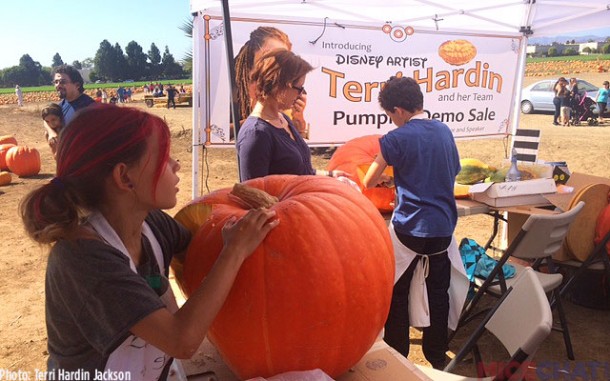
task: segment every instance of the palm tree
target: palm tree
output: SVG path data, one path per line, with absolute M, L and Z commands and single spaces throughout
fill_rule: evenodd
M 192 47 L 191 50 L 186 53 L 185 54 L 182 60 L 183 64 L 184 70 L 192 73 L 192 62 L 193 60 Z M 188 19 L 190 20 L 185 20 L 179 29 L 183 31 L 187 37 L 192 38 L 193 36 L 193 19 Z

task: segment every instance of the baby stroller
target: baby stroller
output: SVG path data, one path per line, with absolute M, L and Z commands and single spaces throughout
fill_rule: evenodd
M 572 125 L 580 125 L 581 123 L 590 125 L 590 126 L 599 124 L 597 118 L 593 111 L 597 106 L 594 100 L 587 96 L 586 92 L 582 95 L 578 94 L 572 98 L 571 105 L 572 111 L 570 123 Z

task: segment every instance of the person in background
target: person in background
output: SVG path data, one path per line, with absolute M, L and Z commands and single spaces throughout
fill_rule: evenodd
M 23 94 L 22 90 L 19 85 L 16 85 L 15 88 L 15 95 L 16 93 L 18 107 L 23 107 Z
M 28 235 L 39 244 L 51 244 L 46 273 L 45 299 L 48 346 L 48 371 L 78 371 L 93 375 L 103 371 L 121 372 L 132 380 L 166 380 L 173 358 L 190 358 L 198 349 L 208 329 L 224 302 L 242 264 L 272 229 L 279 224 L 274 212 L 263 208 L 250 210 L 242 219 L 231 218 L 222 229 L 224 246 L 209 274 L 181 308 L 177 307 L 167 276 L 172 255 L 183 255 L 191 239 L 190 232 L 161 210 L 174 208 L 177 200 L 180 164 L 170 156 L 170 132 L 166 123 L 158 117 L 134 108 L 100 104 L 83 110 L 62 131 L 57 153 L 57 174 L 51 181 L 30 192 L 20 204 L 20 214 Z
M 570 126 L 570 118 L 572 110 L 571 107 L 572 99 L 571 92 L 568 85 L 564 89 L 564 96 L 560 98 L 561 103 L 560 112 L 561 124 L 564 126 Z
M 174 110 L 176 108 L 175 97 L 177 92 L 176 88 L 172 85 L 168 84 L 166 91 L 168 99 L 167 100 L 167 109 L 171 108 L 170 107 L 170 103 L 172 105 Z
M 54 136 L 50 137 L 48 132 L 45 128 L 45 138 L 49 145 L 51 149 L 54 158 L 56 158 L 56 154 L 59 135 L 64 124 L 63 114 L 61 108 L 58 104 L 54 103 L 50 103 L 42 109 L 41 114 L 43 121 L 54 131 Z
M 69 124 L 73 117 L 75 112 L 96 102 L 91 97 L 84 93 L 83 79 L 77 69 L 69 65 L 60 65 L 54 69 L 54 78 L 53 82 L 55 89 L 61 100 L 59 104 L 62 108 L 65 125 Z M 52 138 L 53 133 L 47 130 Z
M 96 99 L 95 97 L 95 102 L 100 103 L 102 102 L 102 92 L 101 88 L 97 88 L 95 93 Z
M 603 87 L 601 87 L 596 95 L 595 99 L 597 103 L 599 112 L 599 123 L 604 123 L 603 114 L 605 113 L 607 104 L 609 97 L 609 92 L 610 84 L 607 80 L 603 82 Z
M 255 87 L 256 102 L 250 114 L 241 127 L 236 144 L 239 161 L 240 181 L 273 174 L 318 175 L 343 176 L 343 171 L 317 171 L 312 167 L 310 150 L 291 119 L 283 110 L 291 109 L 305 91 L 304 83 L 306 76 L 313 68 L 309 63 L 286 49 L 276 49 L 265 54 L 258 59 L 251 75 L 251 82 Z
M 257 100 L 255 86 L 250 77 L 256 62 L 262 55 L 272 50 L 280 48 L 288 50 L 292 50 L 292 44 L 286 34 L 282 31 L 273 27 L 259 27 L 251 32 L 250 38 L 241 48 L 235 59 L 236 82 L 237 88 L 237 96 L 240 106 L 240 113 L 242 121 L 250 114 Z M 307 124 L 304 118 L 304 112 L 306 105 L 306 94 L 301 94 L 295 102 L 291 105 L 288 113 L 301 136 L 307 139 Z
M 571 77 L 569 81 L 568 87 L 569 95 L 569 105 L 571 114 L 574 113 L 578 106 L 581 100 L 581 96 L 580 91 L 578 87 L 578 83 L 576 78 L 575 77 Z
M 108 104 L 108 94 L 106 89 L 102 89 L 102 96 L 101 94 L 102 103 L 106 104 L 107 102 Z
M 460 169 L 459 154 L 451 131 L 447 125 L 435 119 L 428 119 L 423 110 L 423 94 L 415 79 L 404 77 L 391 77 L 379 93 L 379 104 L 397 127 L 380 138 L 380 151 L 367 172 L 363 181 L 365 187 L 370 188 L 392 181 L 383 172 L 388 165 L 393 166 L 394 180 L 397 192 L 397 204 L 391 219 L 390 232 L 394 245 L 397 264 L 404 263 L 404 270 L 398 268 L 389 315 L 385 324 L 384 341 L 404 356 L 408 357 L 410 342 L 409 337 L 410 315 L 409 307 L 410 287 L 417 265 L 421 260 L 428 272 L 424 282 L 428 297 L 430 326 L 423 328 L 423 353 L 434 368 L 441 369 L 445 366 L 445 354 L 448 347 L 449 286 L 451 275 L 451 261 L 447 253 L 457 222 L 457 211 L 454 195 L 454 180 Z
M 563 100 L 561 99 L 567 97 L 567 81 L 564 77 L 560 77 L 556 82 L 553 87 L 554 94 L 553 103 L 555 107 L 554 117 L 553 122 L 554 125 L 559 125 L 559 120 L 561 113 L 561 107 Z

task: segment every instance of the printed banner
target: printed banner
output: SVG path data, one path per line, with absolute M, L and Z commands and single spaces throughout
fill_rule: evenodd
M 273 26 L 285 32 L 292 42 L 292 50 L 314 66 L 314 70 L 306 77 L 307 105 L 304 115 L 309 127 L 307 140 L 311 146 L 339 144 L 363 135 L 383 134 L 396 127 L 378 104 L 379 91 L 390 76 L 406 76 L 414 78 L 420 85 L 424 96 L 424 109 L 428 117 L 440 120 L 448 125 L 456 138 L 481 138 L 503 136 L 510 132 L 510 120 L 515 98 L 514 89 L 517 75 L 521 37 L 515 37 L 466 34 L 451 34 L 429 31 L 418 31 L 406 25 L 390 25 L 348 26 L 331 23 L 314 25 L 278 21 L 274 23 L 236 19 L 231 21 L 235 55 L 248 39 L 251 31 L 260 26 Z M 199 89 L 206 89 L 202 96 L 210 126 L 200 126 L 208 144 L 233 145 L 230 129 L 230 109 L 229 78 L 226 59 L 223 22 L 220 17 L 203 16 L 207 39 L 202 37 L 204 59 L 199 62 L 199 69 L 203 74 Z

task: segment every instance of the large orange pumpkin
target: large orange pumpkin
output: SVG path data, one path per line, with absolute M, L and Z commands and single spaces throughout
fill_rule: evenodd
M 336 150 L 331 159 L 327 165 L 327 170 L 342 170 L 349 174 L 349 178 L 360 186 L 363 193 L 377 208 L 380 212 L 390 212 L 394 209 L 395 197 L 395 188 L 382 187 L 378 187 L 367 189 L 362 185 L 362 178 L 358 175 L 360 166 L 360 172 L 372 163 L 377 155 L 380 151 L 379 139 L 382 135 L 367 135 L 350 140 Z
M 14 147 L 17 145 L 11 143 L 8 143 L 4 144 L 0 144 L 0 170 L 4 171 L 8 169 L 8 167 L 6 163 L 6 154 L 10 148 Z
M 11 148 L 10 148 L 6 154 L 6 163 L 10 171 L 19 176 L 20 177 L 26 177 L 35 175 L 39 173 L 41 168 L 41 162 L 39 152 L 37 149 L 25 146 L 16 146 Z
M 16 138 L 12 135 L 4 135 L 0 136 L 0 144 L 12 144 L 16 145 L 18 144 Z
M 390 305 L 394 274 L 394 263 L 392 246 L 385 221 L 369 201 L 347 185 L 328 177 L 275 175 L 250 180 L 231 189 L 219 190 L 193 202 L 212 205 L 210 216 L 193 238 L 185 258 L 182 287 L 188 295 L 192 294 L 213 265 L 223 245 L 221 229 L 230 216 L 243 216 L 249 208 L 236 201 L 235 194 L 242 198 L 243 185 L 261 190 L 278 199 L 267 207 L 277 212 L 280 223 L 241 267 L 227 300 L 209 330 L 208 337 L 220 352 L 227 365 L 242 379 L 270 376 L 288 371 L 320 368 L 333 377 L 343 373 L 360 360 L 374 342 L 383 327 Z M 257 200 L 249 205 L 258 205 Z

